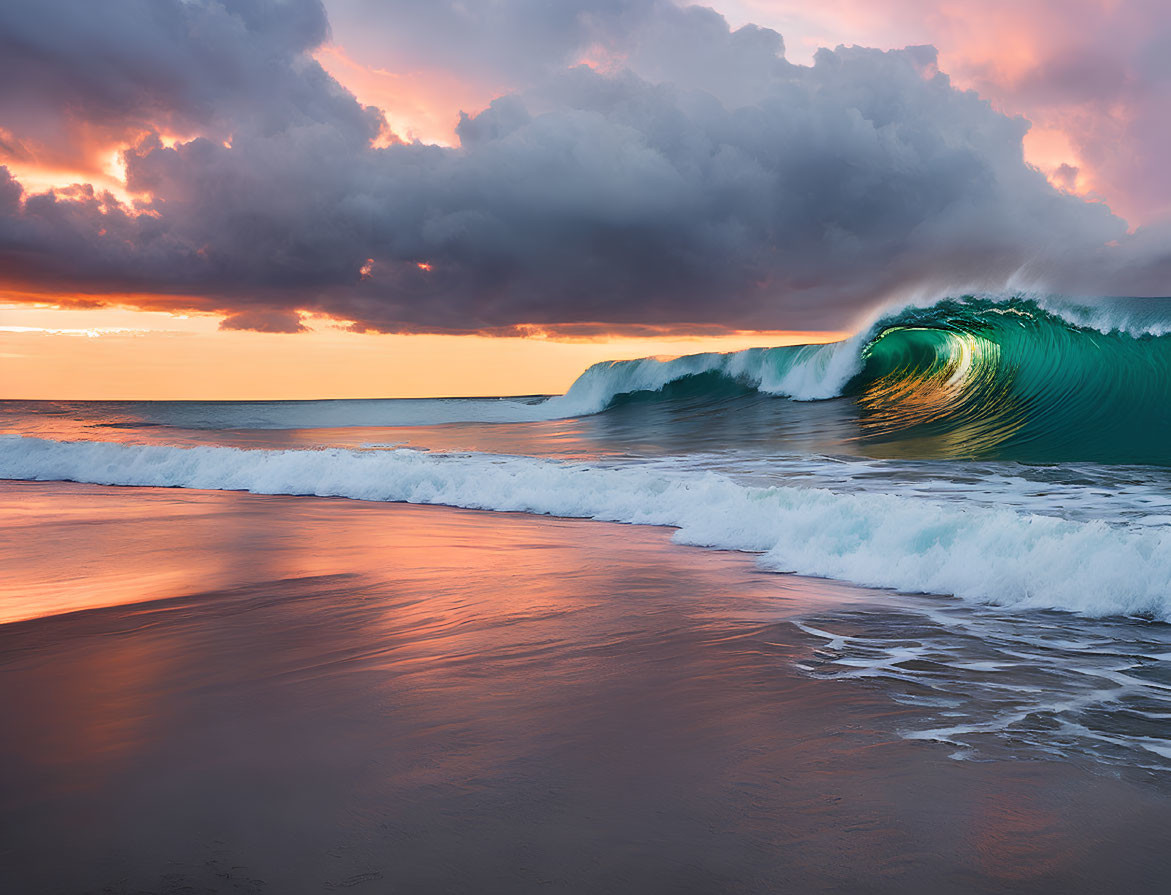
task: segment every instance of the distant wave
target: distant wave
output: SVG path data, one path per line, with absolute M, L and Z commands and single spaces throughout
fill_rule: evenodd
M 566 394 L 549 399 L 546 405 L 549 410 L 566 415 L 580 415 L 602 412 L 620 397 L 642 392 L 661 391 L 665 386 L 693 377 L 716 374 L 761 392 L 801 400 L 817 400 L 840 396 L 846 386 L 861 370 L 864 349 L 870 334 L 866 333 L 838 342 L 820 344 L 748 349 L 729 353 L 704 353 L 663 360 L 652 358 L 624 361 L 609 361 L 593 365 L 576 380 Z
M 676 541 L 686 544 L 757 552 L 767 568 L 916 592 L 943 593 L 1013 607 L 1052 608 L 1099 616 L 1138 615 L 1171 622 L 1171 529 L 1066 520 L 993 507 L 965 506 L 891 494 L 841 493 L 817 488 L 748 486 L 721 474 L 634 466 L 613 467 L 477 453 L 443 454 L 404 450 L 268 450 L 56 441 L 28 437 L 0 436 L 0 478 L 246 491 L 269 494 L 314 495 L 535 513 L 677 527 Z

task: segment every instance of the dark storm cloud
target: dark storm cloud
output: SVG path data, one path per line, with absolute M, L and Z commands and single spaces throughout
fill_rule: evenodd
M 226 137 L 244 121 L 255 131 L 275 131 L 300 120 L 327 123 L 347 128 L 369 126 L 369 115 L 306 54 L 329 36 L 328 22 L 320 0 L 105 0 L 7 0 L 0 8 L 0 124 L 33 140 L 63 140 L 79 127 L 116 133 L 158 129 Z
M 732 328 L 840 327 L 859 311 L 899 290 L 961 286 L 997 288 L 1011 279 L 1076 291 L 1166 291 L 1166 267 L 1129 264 L 1125 281 L 1112 278 L 1128 251 L 1125 225 L 1106 210 L 1057 191 L 1021 160 L 1025 121 L 1002 116 L 934 71 L 935 51 L 923 47 L 888 53 L 856 48 L 820 51 L 812 68 L 787 64 L 779 35 L 760 28 L 732 31 L 715 12 L 651 3 L 594 3 L 593 37 L 608 10 L 628 66 L 614 74 L 559 67 L 527 88 L 461 120 L 456 150 L 410 143 L 372 149 L 379 115 L 362 107 L 304 54 L 326 29 L 313 3 L 143 4 L 171 9 L 152 18 L 126 0 L 117 21 L 139 11 L 135 43 L 207 16 L 223 27 L 194 30 L 207 51 L 183 49 L 166 82 L 121 62 L 117 44 L 92 65 L 89 52 L 40 51 L 71 90 L 122 97 L 97 106 L 108 117 L 140 115 L 130 84 L 138 77 L 149 100 L 193 121 L 224 122 L 232 142 L 200 138 L 169 148 L 151 136 L 126 155 L 128 186 L 145 197 L 136 209 L 91 192 L 23 197 L 7 177 L 0 179 L 0 272 L 28 289 L 169 294 L 174 306 L 223 311 L 228 328 L 295 330 L 298 310 L 330 314 L 365 330 L 506 332 L 517 326 Z M 267 62 L 242 61 L 225 90 L 224 60 L 247 55 L 245 34 L 259 33 Z M 560 12 L 540 26 L 559 33 Z M 0 124 L 19 135 L 19 118 Z

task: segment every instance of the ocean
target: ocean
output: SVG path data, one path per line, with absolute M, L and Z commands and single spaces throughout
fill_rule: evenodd
M 12 563 L 23 584 L 0 588 L 0 618 L 10 632 L 144 601 L 252 587 L 275 580 L 265 556 L 297 557 L 297 581 L 370 567 L 389 543 L 357 553 L 330 525 L 350 531 L 353 502 L 420 504 L 482 511 L 478 539 L 501 538 L 518 515 L 555 517 L 563 562 L 536 575 L 523 592 L 564 588 L 604 560 L 571 557 L 608 537 L 617 558 L 625 525 L 659 527 L 679 551 L 731 551 L 738 571 L 681 571 L 662 559 L 613 561 L 643 583 L 625 583 L 591 606 L 633 600 L 611 611 L 655 610 L 615 624 L 644 644 L 679 637 L 678 600 L 721 617 L 740 611 L 780 651 L 740 682 L 767 710 L 772 674 L 868 707 L 866 726 L 908 749 L 931 749 L 950 766 L 1065 764 L 1164 793 L 1171 775 L 1171 300 L 1117 299 L 1086 304 L 1035 296 L 967 296 L 887 312 L 844 342 L 597 364 L 560 396 L 262 402 L 0 402 L 0 467 Z M 96 526 L 105 506 L 122 527 L 84 575 L 69 566 L 79 525 L 54 539 L 44 521 L 68 506 Z M 535 529 L 458 571 L 471 581 L 533 562 Z M 582 634 L 558 628 L 542 664 L 588 688 L 598 668 L 552 646 Z M 453 568 L 418 558 L 442 550 L 442 537 L 417 548 L 413 582 L 449 580 Z M 137 553 L 134 537 L 163 507 L 174 525 Z M 305 515 L 306 535 L 270 543 L 263 532 Z M 565 608 L 538 598 L 522 615 L 525 625 Z M 250 492 L 280 503 L 224 505 L 223 492 Z M 783 589 L 811 579 L 829 579 L 822 590 L 807 584 L 795 603 Z M 631 642 L 599 638 L 598 651 L 634 649 Z M 336 609 L 352 590 L 313 594 Z M 215 556 L 235 555 L 230 575 L 217 577 Z M 413 598 L 428 618 L 428 596 L 424 586 Z M 734 635 L 718 625 L 707 644 Z M 215 501 L 215 521 L 202 520 L 209 499 Z

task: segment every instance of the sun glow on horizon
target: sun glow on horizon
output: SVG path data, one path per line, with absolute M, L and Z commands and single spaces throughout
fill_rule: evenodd
M 584 369 L 599 361 L 739 350 L 750 347 L 835 341 L 847 333 L 771 331 L 702 335 L 595 336 L 559 338 L 535 327 L 531 336 L 357 334 L 326 318 L 306 316 L 309 332 L 293 334 L 219 330 L 218 315 L 143 311 L 125 308 L 62 308 L 49 305 L 0 304 L 0 399 L 89 400 L 279 400 L 330 398 L 444 397 L 563 393 Z
M 0 397 L 116 397 L 266 398 L 560 393 L 588 364 L 607 359 L 734 350 L 757 345 L 828 341 L 847 335 L 840 332 L 731 332 L 718 328 L 657 326 L 666 304 L 628 317 L 652 323 L 622 328 L 587 322 L 554 327 L 523 322 L 539 315 L 528 309 L 490 317 L 515 326 L 474 336 L 374 333 L 382 317 L 362 314 L 363 302 L 432 300 L 459 269 L 441 240 L 396 239 L 408 247 L 383 254 L 382 230 L 361 225 L 360 254 L 344 255 L 345 284 L 364 280 L 350 303 L 296 293 L 276 312 L 254 310 L 238 281 L 198 277 L 215 268 L 215 242 L 204 235 L 225 230 L 181 209 L 190 197 L 201 198 L 198 185 L 168 193 L 167 178 L 151 173 L 196 162 L 208 139 L 223 167 L 212 167 L 205 183 L 230 183 L 231 171 L 252 171 L 261 150 L 249 116 L 216 118 L 145 105 L 138 113 L 112 121 L 70 106 L 57 131 L 0 132 L 0 159 L 28 197 L 49 193 L 75 202 L 14 201 L 33 220 L 76 212 L 90 215 L 95 260 L 77 279 L 57 279 L 56 258 L 17 285 L 17 264 L 0 285 Z M 1141 191 L 1111 172 L 1077 127 L 1115 125 L 1133 111 L 1117 103 L 1099 108 L 1087 99 L 1054 101 L 1029 79 L 1046 73 L 1047 60 L 1065 60 L 1068 21 L 1035 4 L 996 0 L 988 16 L 974 16 L 964 1 L 922 13 L 917 0 L 875 6 L 858 0 L 828 0 L 815 10 L 788 0 L 727 0 L 713 5 L 736 28 L 755 23 L 780 30 L 790 62 L 810 66 L 819 47 L 849 43 L 891 50 L 919 42 L 938 47 L 938 70 L 1001 112 L 1033 121 L 1021 141 L 1017 125 L 1006 127 L 1005 153 L 1018 166 L 1021 154 L 1056 189 L 1090 203 L 1106 203 L 1135 227 L 1144 222 Z M 297 44 L 289 56 L 340 91 L 384 112 L 385 126 L 372 143 L 372 171 L 401 157 L 474 157 L 471 127 L 465 152 L 456 131 L 462 111 L 474 117 L 498 97 L 525 92 L 526 113 L 540 118 L 549 105 L 531 85 L 542 77 L 507 66 L 467 65 L 444 54 L 391 57 L 367 18 L 339 16 L 329 38 L 314 48 Z M 176 244 L 183 245 L 159 279 L 136 279 L 136 255 L 118 277 L 101 282 L 108 259 L 117 257 L 122 245 L 147 260 L 154 238 L 151 217 L 162 219 L 173 211 Z M 586 65 L 617 77 L 641 58 L 602 29 L 548 65 Z M 241 193 L 216 202 L 216 209 L 269 202 L 273 192 Z M 110 294 L 128 288 L 216 291 L 190 297 Z M 279 234 L 257 250 L 260 268 L 293 241 Z M 600 155 L 589 143 L 567 130 L 566 152 Z M 302 305 L 353 315 L 357 323 L 304 313 Z M 66 229 L 41 255 L 69 251 L 70 230 Z M 239 330 L 236 326 L 295 329 L 300 319 L 308 331 L 296 334 Z M 171 268 L 183 269 L 187 256 L 199 275 L 168 278 Z M 369 109 L 355 145 L 369 151 Z M 586 199 L 623 205 L 625 190 Z M 183 150 L 138 161 L 160 147 Z M 300 205 L 291 205 L 299 221 L 314 220 Z M 434 144 L 443 150 L 397 145 L 410 141 Z M 541 203 L 536 210 L 555 217 L 563 211 Z M 115 229 L 124 211 L 136 227 Z M 409 236 L 424 226 L 412 219 L 403 227 Z M 725 320 L 706 307 L 695 318 Z M 461 317 L 434 317 L 440 328 Z M 153 183 L 158 195 L 131 189 Z M 169 309 L 191 306 L 203 312 L 173 313 Z M 53 294 L 67 287 L 94 294 Z M 298 273 L 269 288 L 284 290 Z M 721 243 L 711 264 L 726 260 Z M 383 208 L 393 201 L 374 191 Z M 14 252 L 33 255 L 14 241 Z M 402 297 L 390 294 L 405 281 Z

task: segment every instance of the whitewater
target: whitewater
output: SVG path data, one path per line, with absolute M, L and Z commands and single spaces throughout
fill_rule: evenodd
M 982 505 L 947 503 L 894 493 L 836 493 L 828 488 L 788 486 L 751 487 L 723 473 L 667 464 L 603 466 L 539 458 L 473 453 L 435 453 L 409 449 L 368 450 L 271 450 L 57 441 L 9 436 L 0 441 L 0 477 L 25 480 L 65 480 L 109 485 L 175 487 L 431 504 L 675 527 L 678 543 L 759 553 L 762 567 L 912 592 L 948 594 L 1007 606 L 1060 609 L 1093 615 L 1137 615 L 1171 622 L 1171 524 L 1139 525 L 1073 520 Z

